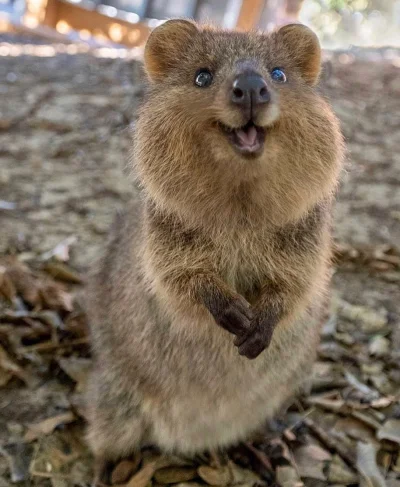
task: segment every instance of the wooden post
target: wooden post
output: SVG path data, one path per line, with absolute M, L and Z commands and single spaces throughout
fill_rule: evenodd
M 260 19 L 261 15 L 265 2 L 265 0 L 243 0 L 238 19 L 237 24 L 237 28 L 240 30 L 250 30 L 256 28 Z

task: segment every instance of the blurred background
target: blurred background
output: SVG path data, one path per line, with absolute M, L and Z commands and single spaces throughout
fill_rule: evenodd
M 180 17 L 190 17 L 202 22 L 210 21 L 226 28 L 258 28 L 266 31 L 278 24 L 293 21 L 300 21 L 313 27 L 319 35 L 324 46 L 331 48 L 346 47 L 350 45 L 367 46 L 398 45 L 400 34 L 400 0 L 0 0 L 0 11 L 4 18 L 16 24 L 21 23 L 29 28 L 44 26 L 55 28 L 58 33 L 65 35 L 75 30 L 78 37 L 86 41 L 91 33 L 97 40 L 110 39 L 115 42 L 135 46 L 143 44 L 149 30 L 167 18 Z M 114 19 L 113 23 L 107 23 L 107 19 Z
M 329 99 L 340 120 L 347 147 L 346 167 L 335 208 L 332 301 L 322 329 L 322 338 L 309 392 L 296 398 L 288 411 L 279 415 L 257 438 L 229 452 L 230 467 L 213 465 L 211 478 L 198 468 L 214 461 L 207 455 L 180 469 L 183 460 L 172 459 L 160 473 L 143 468 L 155 452 L 146 452 L 119 467 L 113 482 L 128 487 L 159 487 L 172 484 L 187 487 L 214 485 L 306 487 L 349 486 L 400 487 L 400 4 L 398 0 L 0 0 L 0 486 L 87 487 L 91 483 L 92 459 L 84 442 L 85 408 L 83 396 L 87 374 L 91 363 L 87 320 L 78 297 L 85 293 L 86 274 L 105 242 L 113 217 L 137 191 L 129 176 L 129 159 L 137 110 L 145 92 L 146 83 L 141 62 L 144 44 L 151 30 L 168 17 L 190 17 L 238 30 L 258 29 L 266 31 L 289 22 L 304 22 L 316 31 L 324 48 L 320 92 Z M 126 483 L 140 469 L 139 476 Z

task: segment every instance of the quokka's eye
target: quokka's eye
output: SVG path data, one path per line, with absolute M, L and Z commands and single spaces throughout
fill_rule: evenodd
M 279 68 L 274 68 L 271 72 L 271 76 L 273 81 L 280 83 L 283 83 L 287 81 L 286 76 L 283 70 Z
M 195 85 L 202 88 L 208 87 L 212 84 L 213 78 L 212 74 L 208 69 L 204 68 L 197 70 L 195 77 Z

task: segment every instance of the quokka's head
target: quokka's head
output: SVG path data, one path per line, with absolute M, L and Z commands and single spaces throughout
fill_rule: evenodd
M 173 178 L 176 192 L 194 170 L 201 183 L 202 174 L 219 178 L 235 175 L 236 180 L 265 176 L 271 182 L 271 189 L 280 187 L 279 191 L 288 192 L 293 181 L 307 192 L 312 193 L 328 186 L 321 180 L 328 180 L 331 187 L 339 166 L 341 138 L 337 122 L 329 106 L 318 93 L 316 89 L 321 67 L 321 50 L 317 37 L 308 27 L 298 24 L 287 25 L 270 34 L 226 31 L 202 26 L 188 20 L 170 20 L 155 29 L 151 34 L 145 47 L 144 62 L 149 81 L 149 92 L 138 122 L 138 148 L 142 176 L 149 174 L 161 184 L 164 178 Z

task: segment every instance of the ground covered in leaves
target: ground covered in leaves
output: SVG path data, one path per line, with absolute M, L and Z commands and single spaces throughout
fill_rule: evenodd
M 82 396 L 90 360 L 87 339 L 87 324 L 79 303 L 79 293 L 84 292 L 85 274 L 104 239 L 113 216 L 135 190 L 126 177 L 131 125 L 143 89 L 136 61 L 99 57 L 62 46 L 56 55 L 48 57 L 54 47 L 37 51 L 22 38 L 0 38 L 0 294 L 0 487 L 21 484 L 60 487 L 89 485 L 92 473 L 92 460 L 83 440 L 85 411 Z M 151 449 L 118 465 L 112 475 L 113 483 L 136 487 L 178 484 L 182 487 L 277 484 L 285 487 L 347 485 L 400 487 L 400 251 L 400 57 L 396 50 L 325 53 L 327 62 L 322 87 L 341 119 L 349 150 L 349 162 L 336 210 L 335 236 L 337 258 L 331 314 L 325 325 L 309 394 L 296 399 L 289 410 L 248 442 L 228 452 L 205 455 L 192 460 L 161 456 Z

